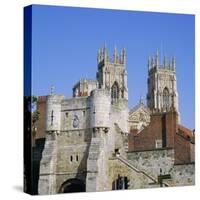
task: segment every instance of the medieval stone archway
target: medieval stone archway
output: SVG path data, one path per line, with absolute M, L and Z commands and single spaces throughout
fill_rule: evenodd
M 75 179 L 70 179 L 64 182 L 61 186 L 58 192 L 61 193 L 69 193 L 80 192 L 84 192 L 86 191 L 85 187 L 85 183 L 82 180 L 74 178 Z

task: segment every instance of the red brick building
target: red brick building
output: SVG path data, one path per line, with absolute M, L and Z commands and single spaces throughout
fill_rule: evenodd
M 135 151 L 152 150 L 157 149 L 170 148 L 174 149 L 175 153 L 175 163 L 178 164 L 189 163 L 194 162 L 194 151 L 195 137 L 192 131 L 177 123 L 177 119 L 178 115 L 176 111 L 171 111 L 163 113 L 160 112 L 151 114 L 150 124 L 142 130 L 140 131 L 135 130 L 131 130 L 129 136 L 129 151 Z

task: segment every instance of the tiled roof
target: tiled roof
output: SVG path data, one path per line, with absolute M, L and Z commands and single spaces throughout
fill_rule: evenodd
M 189 129 L 179 124 L 178 127 L 178 134 L 185 138 L 185 139 L 190 141 L 193 142 L 194 142 L 194 136 L 193 132 Z

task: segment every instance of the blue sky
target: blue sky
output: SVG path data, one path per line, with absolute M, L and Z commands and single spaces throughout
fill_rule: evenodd
M 175 55 L 177 60 L 177 84 L 179 96 L 179 108 L 181 115 L 181 123 L 191 129 L 195 127 L 194 121 L 195 105 L 195 82 L 194 31 L 194 27 L 195 19 L 193 15 L 145 12 L 125 11 L 102 9 L 92 9 L 33 5 L 33 19 L 32 23 L 33 27 L 32 44 L 32 90 L 34 95 L 45 95 L 49 94 L 51 85 L 55 85 L 55 92 L 63 94 L 67 97 L 72 97 L 72 86 L 81 78 L 86 78 L 95 79 L 97 68 L 97 49 L 103 47 L 105 42 L 109 52 L 112 56 L 115 45 L 119 49 L 126 48 L 127 52 L 127 65 L 128 77 L 129 99 L 129 109 L 138 103 L 140 96 L 146 97 L 147 89 L 147 62 L 148 56 L 155 54 L 156 48 L 158 48 L 160 61 L 164 54 L 169 57 Z

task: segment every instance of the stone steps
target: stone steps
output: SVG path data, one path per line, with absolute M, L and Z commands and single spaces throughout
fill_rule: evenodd
M 125 158 L 120 155 L 117 155 L 116 158 L 125 164 L 130 168 L 138 173 L 142 173 L 143 174 L 147 177 L 152 181 L 154 182 L 152 183 L 151 184 L 152 187 L 152 184 L 156 186 L 154 187 L 158 187 L 160 186 L 156 178 L 151 175 L 143 170 L 141 170 L 135 167 L 129 160 Z M 167 186 L 167 187 L 171 185 L 167 184 L 169 183 L 163 182 L 163 185 Z
M 152 176 L 146 173 L 145 171 L 137 169 L 134 165 L 133 167 L 133 164 L 128 161 L 127 159 L 122 157 L 123 156 L 117 155 L 116 158 L 125 164 L 130 168 L 138 173 L 142 173 L 143 174 L 150 179 L 151 179 L 152 182 L 156 184 L 157 182 L 156 178 L 155 178 Z

